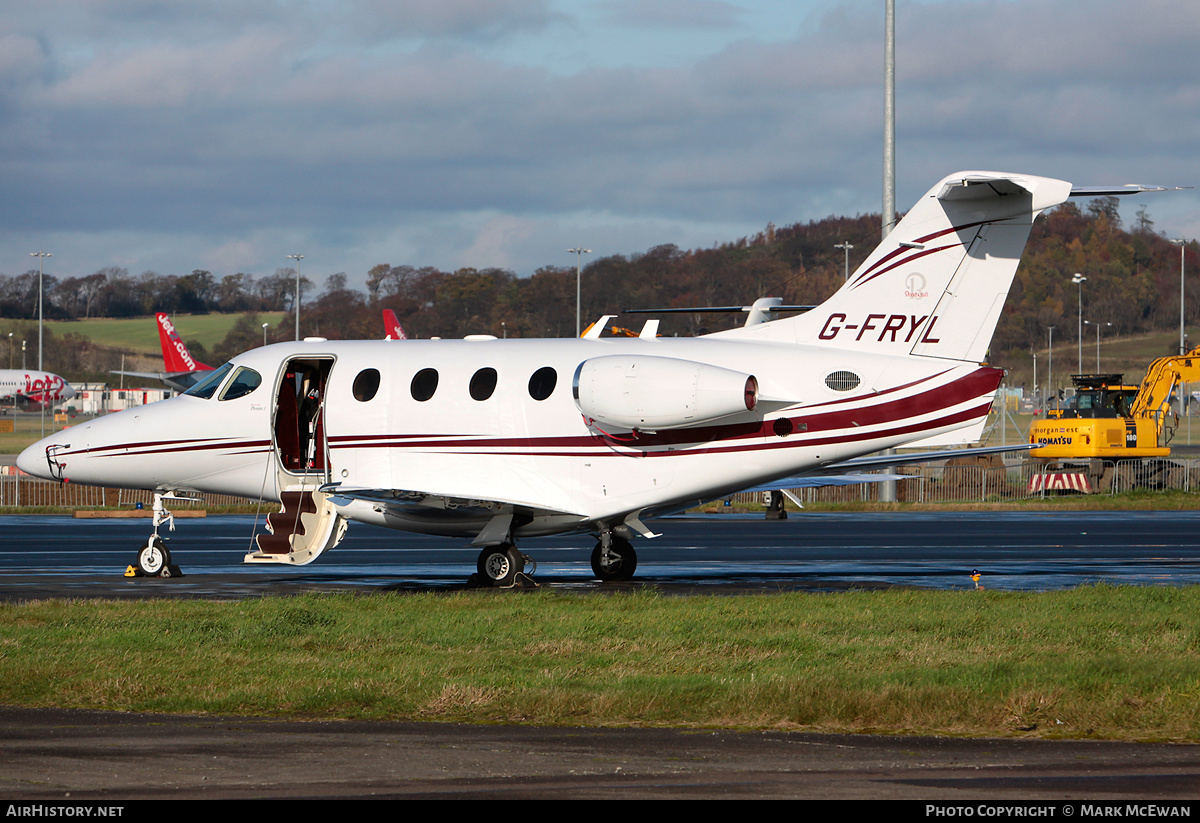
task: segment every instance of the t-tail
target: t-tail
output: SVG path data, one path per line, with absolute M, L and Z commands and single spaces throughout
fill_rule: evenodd
M 166 313 L 157 313 L 156 317 L 164 362 L 165 371 L 170 374 L 212 370 L 212 367 L 197 361 L 192 356 L 177 332 L 169 317 Z
M 830 300 L 803 315 L 736 332 L 746 335 L 897 355 L 918 355 L 969 362 L 983 362 L 1034 220 L 1044 210 L 1064 202 L 1072 194 L 1070 182 L 1024 175 L 972 171 L 956 173 L 939 182 L 915 205 Z

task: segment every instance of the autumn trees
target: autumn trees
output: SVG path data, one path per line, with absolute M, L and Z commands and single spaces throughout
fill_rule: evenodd
M 1049 212 L 1036 222 L 992 346 L 993 362 L 1001 366 L 1045 344 L 1047 326 L 1075 327 L 1079 294 L 1070 277 L 1078 271 L 1088 278 L 1082 292 L 1084 320 L 1111 325 L 1112 335 L 1130 335 L 1178 327 L 1180 247 L 1154 230 L 1154 222 L 1143 205 L 1131 230 L 1123 229 L 1115 198 L 1096 198 L 1080 207 L 1070 202 Z M 792 304 L 819 304 L 844 282 L 843 243 L 853 244 L 848 258 L 852 270 L 879 241 L 879 219 L 875 214 L 767 228 L 756 235 L 702 249 L 685 250 L 666 243 L 639 254 L 598 256 L 582 272 L 582 319 L 585 326 L 603 314 L 618 314 L 629 308 L 747 305 L 760 296 L 777 296 Z M 308 278 L 302 278 L 302 333 L 337 338 L 382 337 L 381 308 L 394 310 L 410 337 L 461 337 L 470 333 L 515 337 L 560 337 L 575 334 L 575 266 L 544 266 L 526 277 L 498 268 L 465 268 L 450 273 L 430 266 L 379 264 L 366 273 L 365 291 L 350 285 L 354 278 L 342 272 L 324 277 L 320 291 Z M 282 268 L 261 277 L 242 272 L 221 276 L 200 269 L 181 276 L 145 272 L 137 277 L 115 266 L 84 277 L 45 278 L 47 318 L 148 315 L 156 311 L 251 313 L 213 357 L 261 344 L 262 330 L 255 311 L 294 311 L 295 269 Z M 0 318 L 36 318 L 37 270 L 14 276 L 0 275 Z M 681 314 L 662 317 L 661 333 L 690 335 L 741 323 L 740 315 Z M 1200 317 L 1200 250 L 1194 241 L 1185 247 L 1187 318 Z M 272 338 L 290 339 L 294 316 L 288 315 Z

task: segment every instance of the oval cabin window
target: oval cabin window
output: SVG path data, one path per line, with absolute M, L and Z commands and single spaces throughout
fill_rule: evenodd
M 850 391 L 856 388 L 860 385 L 861 379 L 856 373 L 849 371 L 836 371 L 826 376 L 825 381 L 826 385 L 831 389 L 835 391 L 845 392 Z
M 361 371 L 356 377 L 352 386 L 353 397 L 360 402 L 367 402 L 374 398 L 380 386 L 380 371 L 372 368 Z
M 556 386 L 557 378 L 556 371 L 551 367 L 544 367 L 539 369 L 531 376 L 528 388 L 530 396 L 534 399 L 540 401 L 547 399 L 553 392 Z
M 497 373 L 494 368 L 486 367 L 478 370 L 472 377 L 469 386 L 470 396 L 477 401 L 484 401 L 491 397 L 497 385 Z
M 436 391 L 439 377 L 436 369 L 427 368 L 419 371 L 413 378 L 410 389 L 412 397 L 420 403 L 429 400 Z

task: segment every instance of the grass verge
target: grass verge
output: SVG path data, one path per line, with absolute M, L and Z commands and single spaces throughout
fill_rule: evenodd
M 47 601 L 0 606 L 0 703 L 162 712 L 330 718 L 376 718 L 554 725 L 760 728 L 823 731 L 1195 741 L 1200 732 L 1200 588 L 1093 587 L 1047 593 L 890 591 L 729 597 L 668 598 L 649 592 L 596 596 L 547 592 L 305 596 L 224 602 Z

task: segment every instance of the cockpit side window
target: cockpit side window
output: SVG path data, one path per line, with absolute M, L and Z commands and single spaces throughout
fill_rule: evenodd
M 252 369 L 240 367 L 221 394 L 218 400 L 223 401 L 239 398 L 252 392 L 261 384 L 262 379 L 259 373 Z
M 204 399 L 212 398 L 218 387 L 233 368 L 233 363 L 227 363 L 215 370 L 185 393 L 187 395 Z

